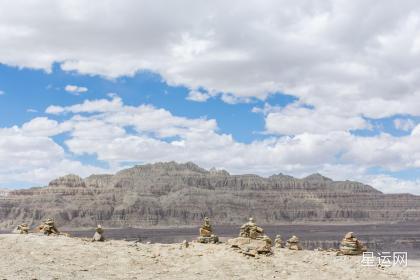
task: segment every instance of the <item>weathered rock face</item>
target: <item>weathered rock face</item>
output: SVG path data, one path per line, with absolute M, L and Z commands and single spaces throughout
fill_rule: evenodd
M 84 180 L 78 176 L 73 174 L 69 174 L 69 175 L 64 176 L 54 180 L 49 183 L 49 187 L 56 187 L 75 188 L 82 188 L 86 187 Z
M 109 227 L 187 225 L 199 225 L 205 216 L 210 217 L 215 224 L 242 224 L 245 218 L 252 216 L 261 224 L 278 224 L 288 222 L 388 222 L 420 221 L 420 197 L 407 194 L 386 195 L 369 186 L 357 182 L 347 181 L 336 182 L 317 174 L 301 179 L 283 175 L 275 175 L 265 179 L 255 175 L 230 175 L 225 171 L 205 170 L 192 163 L 180 164 L 172 162 L 138 166 L 121 171 L 114 175 L 93 175 L 84 179 L 74 175 L 65 176 L 51 182 L 47 187 L 10 191 L 4 196 L 0 196 L 0 228 L 12 228 L 25 221 L 33 226 L 48 217 L 53 217 L 59 226 L 78 227 L 90 227 L 100 224 Z

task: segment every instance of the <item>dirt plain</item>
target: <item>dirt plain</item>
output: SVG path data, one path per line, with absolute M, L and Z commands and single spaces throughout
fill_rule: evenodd
M 398 266 L 386 267 L 368 267 L 361 264 L 362 256 L 337 256 L 332 252 L 306 250 L 300 251 L 291 251 L 287 249 L 275 249 L 273 255 L 254 258 L 242 255 L 226 244 L 209 245 L 191 242 L 189 248 L 184 248 L 178 243 L 167 244 L 155 243 L 150 244 L 138 242 L 119 240 L 112 240 L 101 243 L 93 243 L 83 238 L 59 236 L 45 236 L 38 234 L 21 235 L 17 234 L 1 234 L 0 239 L 0 279 L 185 279 L 288 279 L 295 280 L 310 279 L 314 280 L 329 279 L 361 279 L 372 280 L 395 279 L 420 279 L 420 262 L 416 260 L 409 260 L 407 267 Z

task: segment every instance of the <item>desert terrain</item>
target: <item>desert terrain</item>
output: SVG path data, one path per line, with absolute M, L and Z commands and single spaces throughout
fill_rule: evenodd
M 399 279 L 420 279 L 420 261 L 409 260 L 407 267 L 394 266 L 390 267 L 366 267 L 361 264 L 362 256 L 336 256 L 334 252 L 316 251 L 291 251 L 287 249 L 275 249 L 273 255 L 269 256 L 249 257 L 242 255 L 226 244 L 202 244 L 191 242 L 189 248 L 184 248 L 178 243 L 169 244 L 132 242 L 120 240 L 112 240 L 101 243 L 92 243 L 86 239 L 61 236 L 45 236 L 37 234 L 22 235 L 16 234 L 1 234 L 0 239 L 0 279 L 172 279 L 313 279 L 364 279 L 368 280 Z
M 382 193 L 370 186 L 350 181 L 335 181 L 317 174 L 300 179 L 280 174 L 265 178 L 254 175 L 231 175 L 225 171 L 205 170 L 192 163 L 180 164 L 172 162 L 138 166 L 121 171 L 114 175 L 93 175 L 83 179 L 75 175 L 64 176 L 50 182 L 48 186 L 6 192 L 0 198 L 0 235 L 0 279 L 276 279 L 420 279 L 420 197 L 408 194 L 390 195 Z M 296 234 L 300 238 L 304 251 L 276 250 L 272 256 L 246 257 L 225 244 L 205 245 L 192 242 L 189 248 L 179 248 L 183 240 L 193 241 L 197 238 L 198 228 L 206 215 L 210 217 L 215 230 L 223 242 L 238 235 L 240 225 L 252 216 L 272 239 L 279 233 L 285 240 Z M 350 230 L 373 252 L 408 252 L 408 267 L 363 267 L 360 256 L 336 256 L 335 252 L 313 251 L 317 248 L 338 248 L 340 240 Z M 23 222 L 34 228 L 47 218 L 53 218 L 59 229 L 73 237 L 47 237 L 39 234 L 19 235 L 10 234 L 11 230 Z M 97 224 L 101 224 L 109 241 L 102 243 L 93 243 L 89 241 Z
M 273 239 L 278 233 L 285 239 L 295 235 L 299 236 L 303 248 L 311 250 L 318 248 L 338 248 L 340 241 L 347 232 L 354 232 L 361 241 L 368 246 L 369 250 L 374 252 L 397 251 L 409 252 L 410 258 L 420 259 L 420 223 L 413 224 L 369 224 L 361 225 L 355 224 L 351 225 L 341 224 L 336 225 L 316 224 L 289 224 L 273 226 L 271 225 L 262 225 L 265 233 Z M 195 239 L 198 233 L 198 225 L 194 227 L 152 228 L 132 228 L 106 229 L 106 236 L 113 239 L 133 241 L 138 240 L 142 242 L 161 243 L 178 243 L 184 240 L 191 240 Z M 228 226 L 214 225 L 215 232 L 224 240 L 238 236 L 240 226 Z M 72 228 L 63 228 L 64 231 L 69 233 L 73 236 L 80 237 L 91 237 L 94 232 L 94 228 L 76 231 Z

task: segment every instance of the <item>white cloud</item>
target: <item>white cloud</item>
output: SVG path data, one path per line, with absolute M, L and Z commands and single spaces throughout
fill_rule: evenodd
M 356 179 L 366 183 L 377 183 L 381 190 L 392 192 L 398 191 L 398 186 L 407 191 L 418 193 L 415 181 L 404 181 L 385 174 L 381 177 L 369 175 L 369 168 L 379 166 L 385 170 L 395 171 L 420 167 L 420 126 L 414 128 L 409 135 L 402 137 L 395 137 L 385 134 L 368 137 L 359 137 L 346 131 L 330 129 L 322 133 L 308 132 L 299 132 L 291 136 L 277 136 L 251 142 L 247 144 L 236 141 L 231 135 L 218 132 L 217 120 L 201 118 L 188 118 L 176 116 L 166 110 L 147 105 L 131 106 L 125 105 L 118 96 L 113 95 L 110 99 L 88 100 L 82 103 L 66 107 L 55 106 L 50 117 L 62 114 L 59 121 L 44 117 L 37 117 L 19 127 L 4 128 L 0 130 L 0 183 L 25 181 L 46 183 L 50 179 L 69 172 L 78 173 L 84 176 L 92 172 L 112 172 L 126 166 L 126 162 L 151 162 L 177 160 L 181 162 L 192 161 L 206 168 L 215 167 L 226 169 L 233 173 L 256 173 L 262 175 L 269 175 L 281 172 L 301 177 L 317 171 L 336 179 Z M 70 158 L 81 155 L 95 155 L 99 160 L 109 164 L 109 170 L 83 164 Z M 64 142 L 68 152 L 51 138 L 65 132 L 68 136 Z M 397 182 L 391 186 L 386 186 L 386 182 L 393 182 Z M 280 108 L 270 108 L 269 112 L 274 112 Z
M 72 154 L 96 154 L 98 158 L 118 167 L 125 161 L 192 160 L 206 167 L 223 167 L 234 172 L 256 172 L 264 175 L 280 171 L 298 175 L 313 171 L 324 170 L 330 174 L 344 174 L 342 169 L 356 170 L 363 179 L 369 167 L 380 166 L 388 170 L 420 167 L 420 128 L 407 121 L 396 121 L 395 128 L 410 131 L 409 135 L 399 138 L 386 134 L 369 137 L 359 137 L 351 134 L 349 130 L 370 128 L 367 118 L 376 119 L 396 115 L 420 116 L 420 66 L 417 62 L 420 54 L 420 4 L 416 1 L 334 1 L 330 0 L 278 1 L 219 1 L 199 2 L 191 0 L 173 1 L 91 1 L 17 0 L 0 3 L 0 63 L 21 67 L 29 67 L 51 71 L 53 62 L 60 62 L 63 70 L 114 78 L 147 70 L 160 74 L 169 85 L 183 85 L 190 89 L 203 89 L 204 93 L 190 92 L 189 99 L 200 101 L 219 95 L 223 101 L 230 103 L 247 102 L 255 98 L 264 99 L 271 94 L 280 92 L 297 97 L 297 102 L 284 108 L 266 106 L 252 111 L 265 113 L 267 131 L 277 136 L 247 144 L 235 141 L 231 135 L 218 132 L 216 120 L 176 117 L 168 111 L 145 105 L 136 107 L 126 106 L 118 96 L 112 95 L 110 100 L 96 100 L 70 106 L 50 106 L 45 110 L 53 118 L 59 115 L 64 122 L 38 117 L 19 128 L 9 128 L 1 132 L 17 130 L 2 143 L 9 151 L 5 158 L 13 158 L 14 145 L 22 143 L 25 155 L 40 159 L 37 164 L 18 162 L 23 170 L 49 170 L 44 163 L 50 160 L 48 153 L 63 163 L 67 156 L 59 145 L 51 139 L 54 134 L 68 132 L 70 136 L 66 143 Z M 30 145 L 27 139 L 33 139 L 42 149 Z
M 409 193 L 420 194 L 420 180 L 410 180 L 398 179 L 388 175 L 376 175 L 372 176 L 366 176 L 366 179 L 363 181 L 366 183 L 376 187 L 378 189 L 388 193 Z
M 184 85 L 191 89 L 203 88 L 212 95 L 221 94 L 225 102 L 247 101 L 254 97 L 263 99 L 272 93 L 281 92 L 296 96 L 303 102 L 323 112 L 344 112 L 355 118 L 361 116 L 377 118 L 400 114 L 419 115 L 418 106 L 420 102 L 420 67 L 418 63 L 420 27 L 420 4 L 416 1 L 389 1 L 379 4 L 375 1 L 325 1 L 321 0 L 289 1 L 229 1 L 213 1 L 205 3 L 189 0 L 174 3 L 125 0 L 117 3 L 106 1 L 69 1 L 37 0 L 29 2 L 19 0 L 0 3 L 0 63 L 25 67 L 41 68 L 49 71 L 53 62 L 61 62 L 64 70 L 115 77 L 134 74 L 138 71 L 149 70 L 160 74 L 171 85 Z
M 1 90 L 0 91 L 0 96 L 5 94 L 5 92 Z
M 70 126 L 65 123 L 64 124 L 60 124 L 56 121 L 55 120 L 51 120 L 45 117 L 37 117 L 28 122 L 23 124 L 21 128 L 21 130 L 25 135 L 30 136 L 51 136 L 59 134 L 69 130 Z
M 404 131 L 411 131 L 416 125 L 416 123 L 411 119 L 404 119 L 398 118 L 394 120 L 393 123 L 396 129 Z
M 268 103 L 264 103 L 264 106 L 262 108 L 257 106 L 252 108 L 251 112 L 252 111 L 254 113 L 261 113 L 265 115 L 266 115 L 273 112 L 277 112 L 281 110 L 281 107 L 273 106 Z
M 74 105 L 69 107 L 51 106 L 48 107 L 45 112 L 50 114 L 73 113 L 92 113 L 99 112 L 118 111 L 122 106 L 122 100 L 118 97 L 116 97 L 111 100 L 105 100 L 105 99 L 97 101 L 92 101 L 87 100 L 83 102 L 85 103 Z
M 15 182 L 26 182 L 34 184 L 44 184 L 50 180 L 58 176 L 69 173 L 77 173 L 83 176 L 86 176 L 93 172 L 97 173 L 105 171 L 103 169 L 88 165 L 84 165 L 77 161 L 67 159 L 64 149 L 50 138 L 46 136 L 40 135 L 43 133 L 28 133 L 23 129 L 16 127 L 10 128 L 0 128 L 0 184 L 5 185 Z M 52 123 L 48 124 L 46 120 L 42 127 L 50 129 Z M 26 125 L 25 128 L 35 127 L 31 125 Z M 37 124 L 40 120 L 32 122 Z
M 190 91 L 187 97 L 187 101 L 188 100 L 199 102 L 203 102 L 207 101 L 210 97 L 210 95 L 209 94 L 194 90 Z
M 65 91 L 78 95 L 82 93 L 84 93 L 88 91 L 88 88 L 74 85 L 68 85 L 66 86 L 65 87 Z
M 55 161 L 54 158 L 60 158 L 64 156 L 64 150 L 52 140 L 46 137 L 38 136 L 30 136 L 26 135 L 17 127 L 6 129 L 0 129 L 0 164 L 2 172 L 10 171 L 16 168 L 25 169 L 31 167 L 35 167 L 41 163 L 47 163 L 50 161 Z
M 314 109 L 303 107 L 295 103 L 294 103 L 284 108 L 271 109 L 272 111 L 267 111 L 266 122 L 266 129 L 268 133 L 291 135 L 306 133 L 323 134 L 332 131 L 347 131 L 359 129 L 369 129 L 370 127 L 367 121 L 360 116 L 346 116 L 345 112 L 334 114 L 328 111 L 324 112 Z M 266 108 L 262 110 L 268 110 Z
M 69 131 L 71 136 L 65 143 L 71 152 L 78 155 L 89 154 L 97 155 L 98 159 L 107 162 L 114 168 L 121 167 L 126 161 L 141 162 L 172 161 L 193 161 L 207 168 L 214 166 L 227 169 L 234 173 L 246 173 L 253 172 L 264 175 L 283 172 L 298 176 L 302 176 L 317 172 L 321 172 L 338 179 L 357 179 L 368 183 L 373 178 L 368 176 L 368 168 L 379 166 L 385 170 L 394 171 L 420 167 L 420 140 L 420 128 L 414 128 L 410 135 L 402 137 L 396 137 L 386 134 L 368 137 L 360 137 L 343 130 L 343 124 L 335 126 L 335 122 L 324 121 L 322 114 L 304 111 L 302 118 L 314 119 L 314 127 L 319 127 L 318 121 L 327 123 L 326 127 L 318 131 L 305 128 L 308 132 L 299 129 L 293 130 L 293 122 L 289 127 L 285 126 L 284 131 L 294 135 L 267 138 L 247 144 L 235 141 L 231 135 L 219 133 L 216 121 L 211 119 L 191 119 L 174 116 L 168 111 L 148 105 L 141 105 L 136 107 L 124 105 L 119 97 L 115 96 L 110 100 L 93 100 L 67 107 L 57 107 L 56 111 L 73 115 L 57 125 L 51 122 L 37 120 L 38 126 L 43 127 L 44 135 L 58 127 Z M 278 111 L 308 109 L 298 107 L 289 109 L 281 108 L 269 108 L 268 114 Z M 76 114 L 89 112 L 88 117 Z M 344 118 L 337 121 L 346 123 Z

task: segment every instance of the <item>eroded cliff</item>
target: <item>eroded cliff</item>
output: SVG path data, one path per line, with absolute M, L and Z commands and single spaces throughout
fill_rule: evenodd
M 68 175 L 52 181 L 48 186 L 7 192 L 7 196 L 0 196 L 0 228 L 11 228 L 24 221 L 34 225 L 46 217 L 54 217 L 58 223 L 70 227 L 91 227 L 98 223 L 113 227 L 198 225 L 204 216 L 210 216 L 217 224 L 241 224 L 246 216 L 254 216 L 260 224 L 275 224 L 295 222 L 362 222 L 383 223 L 420 221 L 420 197 L 408 194 L 384 194 L 370 186 L 351 181 L 334 181 L 319 174 L 314 174 L 303 179 L 299 179 L 280 174 L 265 178 L 254 175 L 230 175 L 227 171 L 205 170 L 192 163 L 180 164 L 172 162 L 137 166 L 121 171 L 114 175 L 93 175 L 83 179 L 75 175 Z

